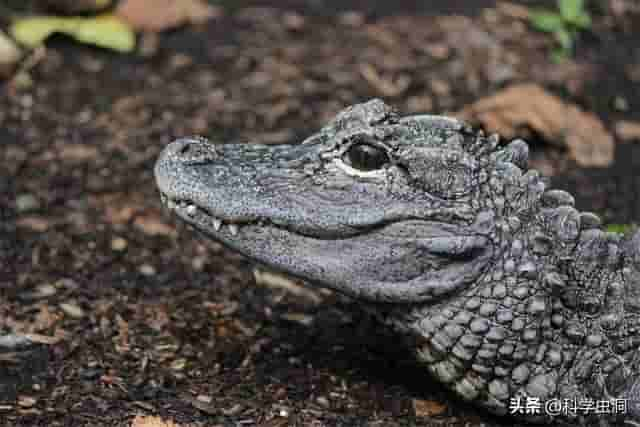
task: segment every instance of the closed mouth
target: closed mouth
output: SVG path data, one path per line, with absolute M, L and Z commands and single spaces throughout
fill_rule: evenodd
M 164 205 L 171 211 L 177 214 L 179 217 L 195 226 L 203 226 L 210 230 L 212 229 L 221 234 L 228 234 L 234 237 L 238 235 L 243 227 L 249 225 L 266 225 L 266 221 L 262 220 L 256 221 L 242 221 L 223 219 L 215 216 L 210 212 L 187 199 L 179 199 L 171 198 L 164 193 L 161 193 L 161 199 Z

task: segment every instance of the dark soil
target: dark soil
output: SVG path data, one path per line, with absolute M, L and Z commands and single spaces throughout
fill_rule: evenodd
M 0 88 L 0 332 L 20 331 L 58 338 L 12 360 L 0 357 L 0 424 L 19 426 L 129 425 L 134 415 L 158 415 L 186 425 L 337 426 L 499 426 L 512 424 L 461 403 L 422 373 L 394 338 L 363 314 L 355 303 L 327 292 L 297 292 L 255 284 L 248 261 L 215 245 L 206 247 L 163 213 L 152 175 L 154 159 L 165 144 L 177 136 L 203 134 L 217 141 L 240 140 L 273 143 L 301 140 L 345 105 L 379 96 L 403 111 L 452 112 L 509 84 L 533 80 L 603 119 L 610 130 L 618 120 L 640 120 L 640 43 L 632 29 L 640 26 L 640 13 L 611 11 L 603 0 L 594 6 L 594 29 L 580 39 L 575 60 L 555 66 L 548 59 L 554 41 L 495 9 L 493 1 L 409 1 L 406 10 L 394 1 L 375 9 L 366 1 L 286 0 L 279 9 L 234 7 L 210 24 L 143 38 L 143 54 L 118 55 L 54 38 L 44 55 L 30 71 L 32 84 L 5 83 Z M 640 218 L 640 144 L 618 142 L 616 162 L 606 169 L 581 170 L 550 144 L 533 140 L 538 160 L 556 162 L 554 185 L 572 190 L 581 209 L 602 213 L 607 222 L 630 223 Z M 431 418 L 413 408 L 419 405 L 440 408 Z

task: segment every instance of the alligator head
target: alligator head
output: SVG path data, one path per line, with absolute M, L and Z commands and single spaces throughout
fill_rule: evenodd
M 157 183 L 178 216 L 208 236 L 224 243 L 247 256 L 276 268 L 356 297 L 389 302 L 417 302 L 435 298 L 471 283 L 486 267 L 493 253 L 491 231 L 494 225 L 491 212 L 477 202 L 481 185 L 487 177 L 481 173 L 481 162 L 468 152 L 476 139 L 462 132 L 463 124 L 453 120 L 428 116 L 400 119 L 379 100 L 347 109 L 318 133 L 297 146 L 233 145 L 213 145 L 198 139 L 180 139 L 166 148 L 156 166 Z
M 562 191 L 547 191 L 539 173 L 528 169 L 528 146 L 518 139 L 501 148 L 497 136 L 487 137 L 455 119 L 425 115 L 401 117 L 378 99 L 343 110 L 327 126 L 298 145 L 214 144 L 199 138 L 180 139 L 166 146 L 155 166 L 156 180 L 166 206 L 199 232 L 261 263 L 367 302 L 387 323 L 416 338 L 416 354 L 435 377 L 463 397 L 498 413 L 507 413 L 510 401 L 519 396 L 532 396 L 538 399 L 638 399 L 640 312 L 638 281 L 640 239 L 625 241 L 620 236 L 600 231 L 597 215 L 575 211 L 572 196 Z M 522 414 L 527 420 L 551 419 L 543 414 Z

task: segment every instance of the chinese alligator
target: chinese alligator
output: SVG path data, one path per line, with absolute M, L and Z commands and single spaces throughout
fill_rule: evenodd
M 546 409 L 515 414 L 520 420 L 608 426 L 623 419 L 631 424 L 640 417 L 640 234 L 625 236 L 604 231 L 596 214 L 575 210 L 573 196 L 561 190 L 547 190 L 539 172 L 528 169 L 528 145 L 520 139 L 501 146 L 496 135 L 488 136 L 453 118 L 425 115 L 401 117 L 381 100 L 374 100 L 346 108 L 317 133 L 297 145 L 213 144 L 201 138 L 182 138 L 166 146 L 155 166 L 155 176 L 165 205 L 193 228 L 254 260 L 316 284 L 350 295 L 408 339 L 418 359 L 429 373 L 462 398 L 499 414 L 508 415 L 516 402 L 526 399 Z M 578 402 L 578 411 L 550 411 L 552 403 Z M 614 414 L 608 409 L 624 401 L 626 415 Z

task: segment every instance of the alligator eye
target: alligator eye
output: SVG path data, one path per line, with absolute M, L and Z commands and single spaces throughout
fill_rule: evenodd
M 379 169 L 389 162 L 389 158 L 385 150 L 376 146 L 364 143 L 356 143 L 349 148 L 343 156 L 343 161 L 350 166 L 361 171 L 371 171 Z

